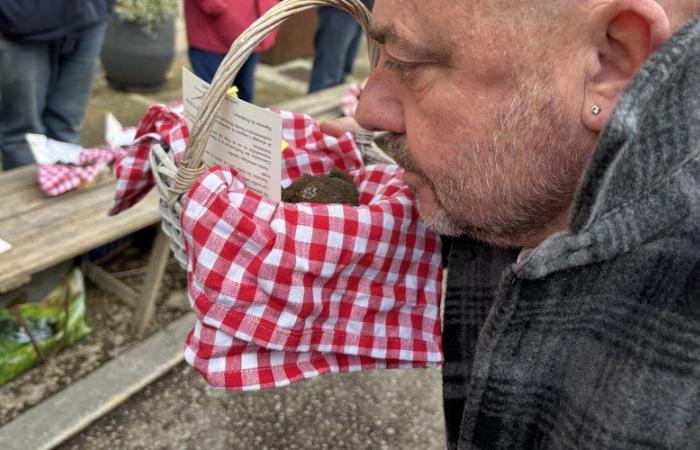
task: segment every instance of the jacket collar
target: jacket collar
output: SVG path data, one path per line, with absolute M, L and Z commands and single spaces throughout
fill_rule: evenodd
M 536 248 L 516 269 L 518 277 L 529 279 L 539 278 L 553 272 L 609 259 L 635 248 L 652 238 L 682 230 L 686 223 L 700 223 L 700 98 L 700 19 L 696 19 L 674 35 L 664 47 L 653 55 L 622 96 L 606 128 L 601 135 L 590 163 L 583 177 L 573 208 L 569 230 L 551 236 Z

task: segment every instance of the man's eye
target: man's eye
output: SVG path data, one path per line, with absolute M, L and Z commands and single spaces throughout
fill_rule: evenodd
M 394 72 L 398 73 L 400 77 L 404 80 L 409 79 L 415 72 L 418 66 L 417 64 L 400 63 L 392 60 L 386 59 L 384 62 L 384 67 Z

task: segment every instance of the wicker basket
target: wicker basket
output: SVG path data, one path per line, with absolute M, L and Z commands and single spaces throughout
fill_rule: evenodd
M 160 197 L 159 203 L 163 230 L 170 237 L 171 247 L 183 270 L 187 268 L 187 257 L 183 240 L 180 219 L 183 208 L 181 201 L 182 194 L 186 192 L 192 187 L 199 176 L 205 172 L 203 157 L 216 115 L 231 83 L 242 66 L 259 43 L 273 30 L 294 14 L 320 6 L 332 6 L 352 14 L 366 32 L 370 19 L 370 13 L 360 0 L 284 0 L 270 10 L 255 22 L 234 42 L 219 68 L 206 95 L 195 119 L 184 158 L 178 167 L 175 163 L 173 153 L 165 151 L 160 145 L 155 145 L 150 152 L 150 162 Z M 392 162 L 389 158 L 373 145 L 371 132 L 364 131 L 355 135 L 366 162 Z M 371 66 L 375 65 L 378 57 L 376 45 L 369 39 L 368 43 Z

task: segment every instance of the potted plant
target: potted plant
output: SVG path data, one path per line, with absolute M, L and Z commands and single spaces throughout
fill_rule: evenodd
M 108 26 L 101 55 L 101 61 L 109 84 L 116 89 L 141 92 L 158 90 L 163 84 L 173 59 L 175 50 L 175 19 L 178 9 L 178 0 L 118 0 L 115 5 L 113 17 Z

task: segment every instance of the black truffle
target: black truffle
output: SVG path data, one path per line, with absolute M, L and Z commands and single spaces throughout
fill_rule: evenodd
M 350 175 L 334 166 L 329 175 L 313 176 L 306 174 L 297 180 L 288 187 L 282 190 L 282 201 L 286 202 L 295 203 L 306 202 L 327 204 L 336 203 L 346 204 L 354 206 L 359 206 L 359 193 Z

